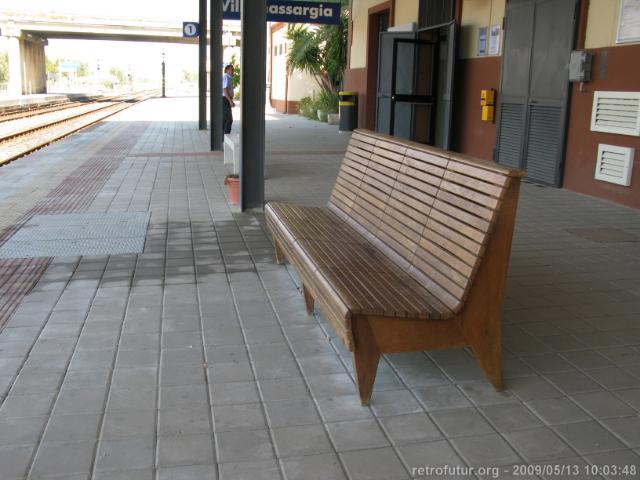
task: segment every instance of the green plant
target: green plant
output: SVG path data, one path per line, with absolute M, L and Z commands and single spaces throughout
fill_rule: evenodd
M 234 86 L 236 86 L 240 85 L 241 77 L 241 67 L 238 61 L 235 53 L 231 56 L 230 61 L 230 65 L 232 65 L 234 69 L 234 73 L 232 77 Z
M 343 0 L 341 20 L 340 25 L 323 25 L 317 28 L 309 28 L 303 25 L 292 24 L 288 26 L 287 39 L 291 41 L 291 46 L 287 55 L 287 68 L 289 72 L 296 70 L 312 75 L 322 90 L 337 92 L 342 81 L 344 70 L 347 64 L 348 19 L 349 13 L 347 0 Z
M 316 105 L 318 110 L 321 110 L 327 113 L 338 113 L 339 102 L 339 98 L 338 94 L 331 90 L 321 90 L 318 94 L 316 98 Z
M 299 103 L 299 108 L 300 114 L 310 119 L 314 119 L 318 117 L 316 113 L 317 109 L 315 106 L 315 98 L 308 96 L 301 99 Z
M 3 83 L 8 82 L 9 78 L 8 55 L 8 52 L 0 52 L 0 83 Z

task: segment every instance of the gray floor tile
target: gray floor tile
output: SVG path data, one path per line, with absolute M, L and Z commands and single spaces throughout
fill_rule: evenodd
M 577 394 L 572 397 L 578 404 L 596 418 L 606 418 L 626 416 L 632 415 L 636 413 L 633 409 L 623 402 L 617 399 L 614 395 L 609 392 L 602 391 L 600 392 L 593 392 Z
M 55 391 L 45 395 L 41 394 L 8 395 L 0 407 L 0 417 L 34 417 L 46 415 L 50 412 L 55 395 Z
M 371 418 L 373 415 L 370 408 L 362 406 L 358 395 L 340 395 L 342 396 L 326 397 L 316 399 L 322 416 L 325 422 L 333 422 L 351 420 L 364 419 Z
M 616 435 L 622 439 L 630 448 L 640 448 L 640 417 L 636 416 L 628 417 L 607 419 L 603 420 L 603 424 Z
M 321 375 L 310 377 L 308 379 L 313 396 L 317 398 L 328 397 L 333 397 L 341 395 L 352 395 L 356 394 L 356 388 L 354 383 L 350 376 L 346 374 L 332 374 L 330 375 Z
M 209 407 L 205 405 L 186 405 L 179 408 L 162 409 L 159 413 L 158 424 L 158 431 L 159 435 L 167 436 L 188 434 L 203 434 L 211 432 L 211 423 Z
M 102 416 L 97 414 L 83 414 L 81 415 L 55 415 L 51 416 L 42 441 L 45 442 L 53 442 L 66 443 L 84 441 L 90 442 L 98 439 L 98 433 Z
M 442 467 L 447 465 L 453 467 L 466 465 L 452 447 L 449 442 L 442 440 L 432 442 L 403 445 L 399 447 L 400 453 L 411 472 L 425 466 Z M 421 474 L 415 475 L 420 476 Z
M 472 404 L 468 400 L 455 385 L 444 385 L 422 388 L 418 388 L 414 391 L 418 399 L 427 411 L 433 411 L 442 409 L 459 408 L 469 407 Z
M 213 405 L 233 405 L 247 403 L 254 403 L 260 401 L 257 385 L 255 382 L 230 382 L 228 383 L 214 383 L 210 385 L 211 399 Z
M 307 387 L 301 377 L 296 376 L 294 377 L 287 377 L 276 379 L 261 380 L 258 382 L 260 390 L 265 401 L 272 400 L 279 400 L 302 397 L 306 398 L 310 395 Z
M 288 400 L 281 400 L 269 401 L 264 403 L 270 427 L 273 428 L 306 425 L 312 425 L 320 423 L 321 421 L 313 402 L 310 398 L 296 398 Z
M 6 475 L 10 479 L 14 479 L 22 478 L 26 475 L 35 445 L 26 445 L 22 446 L 14 446 L 0 447 L 0 465 L 2 465 L 3 475 Z
M 452 437 L 478 435 L 491 433 L 495 432 L 488 422 L 480 415 L 476 409 L 470 408 L 446 410 L 431 413 L 432 417 L 437 424 L 447 436 Z
M 104 411 L 106 400 L 106 387 L 96 388 L 69 388 L 63 387 L 54 408 L 54 414 L 81 414 L 100 413 Z
M 577 423 L 554 426 L 554 430 L 580 454 L 584 455 L 609 451 L 624 448 L 624 445 L 600 425 L 594 421 L 589 422 Z
M 274 460 L 265 460 L 261 461 L 255 461 L 232 463 L 225 463 L 220 465 L 220 480 L 281 480 L 281 477 L 277 462 Z
M 93 459 L 95 446 L 97 440 L 93 441 L 85 440 L 80 442 L 66 443 L 42 443 L 39 447 L 35 457 L 34 462 L 31 468 L 31 476 L 36 477 L 46 475 L 52 475 L 65 476 L 75 474 L 89 474 Z
M 406 414 L 422 412 L 422 407 L 408 390 L 392 390 L 386 391 L 376 392 L 371 404 L 372 409 L 376 416 L 381 417 Z
M 571 423 L 587 421 L 591 418 L 572 401 L 565 397 L 557 398 L 546 398 L 534 400 L 527 402 L 528 407 L 536 414 L 547 424 L 552 425 L 567 423 Z
M 213 410 L 214 422 L 215 430 L 219 432 L 234 430 L 253 430 L 266 428 L 266 424 L 261 404 L 257 403 L 248 403 L 250 404 L 230 405 L 214 405 Z
M 257 460 L 266 460 L 274 458 L 274 450 L 267 430 L 253 430 L 249 431 L 240 431 L 216 432 L 218 454 L 217 458 L 219 463 L 234 462 L 249 462 Z
M 39 440 L 47 420 L 47 416 L 31 417 L 10 417 L 0 416 L 0 447 L 8 447 L 20 445 L 38 444 Z
M 404 468 L 395 452 L 390 448 L 379 448 L 377 449 L 371 449 L 340 453 L 342 458 L 350 480 L 404 480 L 410 477 Z
M 335 454 L 331 453 L 325 454 L 285 458 L 281 460 L 286 480 L 347 480 L 338 458 Z
M 533 463 L 538 460 L 552 458 L 563 458 L 575 456 L 575 452 L 552 431 L 546 427 L 540 427 L 526 430 L 516 431 L 505 434 L 506 439 L 528 462 Z
M 217 471 L 214 465 L 192 465 L 188 466 L 166 467 L 158 468 L 157 475 L 157 480 L 217 480 Z
M 102 438 L 105 440 L 114 440 L 134 437 L 149 438 L 153 436 L 155 430 L 156 414 L 155 408 L 151 408 L 147 410 L 140 410 L 118 411 L 110 410 L 105 414 L 102 432 Z
M 453 438 L 452 443 L 466 461 L 472 466 L 499 466 L 520 463 L 520 458 L 504 440 L 496 434 L 467 437 Z
M 500 432 L 505 432 L 519 430 L 541 426 L 540 420 L 533 415 L 523 404 L 507 404 L 505 405 L 498 405 L 483 407 L 479 409 Z
M 154 471 L 151 469 L 135 469 L 137 470 L 132 470 L 117 472 L 110 472 L 106 471 L 98 472 L 94 475 L 93 480 L 153 480 Z
M 155 389 L 142 388 L 138 389 L 113 389 L 112 387 L 107 404 L 107 410 L 112 411 L 146 410 L 147 410 L 151 404 L 155 406 L 157 393 Z
M 154 447 L 152 439 L 136 438 L 128 439 L 108 441 L 102 441 L 99 446 L 95 464 L 95 471 L 117 471 L 143 469 L 153 468 L 154 462 Z
M 365 449 L 369 448 L 386 447 L 389 443 L 375 420 L 355 420 L 327 424 L 327 428 L 337 451 L 340 452 L 350 450 Z
M 636 411 L 640 412 L 640 388 L 636 389 L 628 389 L 616 391 L 616 396 L 617 396 L 633 407 Z
M 414 414 L 394 416 L 382 418 L 381 421 L 383 427 L 394 444 L 399 445 L 408 443 L 427 442 L 441 439 L 442 435 L 433 422 L 423 413 L 416 413 Z
M 512 393 L 507 390 L 505 390 L 498 392 L 489 384 L 486 381 L 478 382 L 464 383 L 460 385 L 461 390 L 469 397 L 474 404 L 478 406 L 508 403 L 517 401 L 517 399 Z M 509 382 L 507 382 L 505 386 L 509 387 Z M 463 403 L 459 399 L 458 403 Z
M 333 449 L 322 425 L 307 425 L 303 426 L 287 427 L 273 429 L 273 435 L 278 458 L 291 457 L 295 457 L 305 455 L 312 455 L 332 452 Z
M 510 380 L 507 386 L 511 392 L 524 401 L 528 401 L 541 398 L 560 397 L 560 392 L 547 381 L 540 377 L 519 377 Z
M 162 467 L 180 465 L 208 465 L 214 463 L 213 442 L 210 434 L 204 435 L 190 435 L 158 436 L 158 444 L 157 463 L 158 467 Z

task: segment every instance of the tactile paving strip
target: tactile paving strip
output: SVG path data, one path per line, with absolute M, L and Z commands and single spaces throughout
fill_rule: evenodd
M 124 213 L 95 213 L 52 215 L 35 215 L 0 248 L 0 258 L 24 258 L 70 256 L 111 255 L 143 252 L 147 227 L 150 216 L 150 212 L 126 212 Z

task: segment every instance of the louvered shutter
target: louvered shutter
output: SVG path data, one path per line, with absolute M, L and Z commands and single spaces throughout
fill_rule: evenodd
M 596 91 L 594 95 L 591 124 L 591 130 L 594 131 L 637 136 L 640 136 L 640 92 L 622 92 Z

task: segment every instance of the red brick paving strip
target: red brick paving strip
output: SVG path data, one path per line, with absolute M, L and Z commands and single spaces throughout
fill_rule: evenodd
M 136 122 L 76 169 L 45 197 L 38 202 L 35 206 L 19 218 L 15 224 L 0 233 L 0 246 L 4 244 L 19 228 L 35 215 L 51 214 L 79 213 L 86 210 L 97 194 L 133 148 L 150 122 Z M 25 296 L 33 289 L 52 261 L 51 257 L 45 258 L 19 259 L 0 259 L 0 329 L 4 326 Z M 28 156 L 24 159 L 19 161 L 28 161 Z

